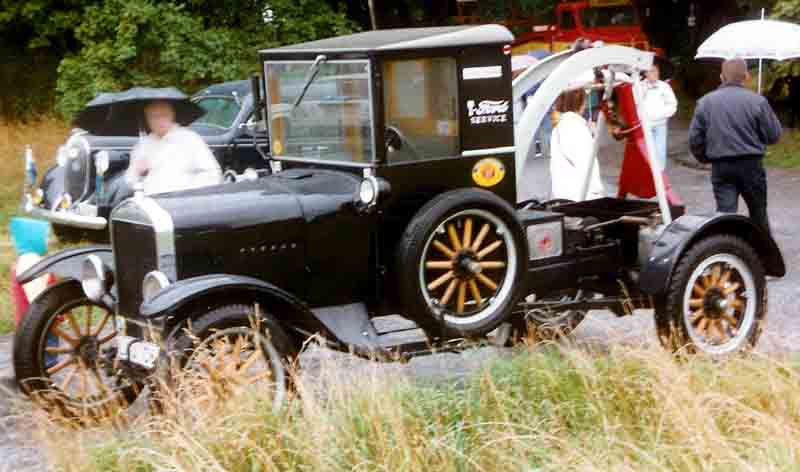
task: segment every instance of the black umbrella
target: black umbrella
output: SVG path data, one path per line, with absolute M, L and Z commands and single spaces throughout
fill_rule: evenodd
M 175 110 L 176 122 L 182 125 L 188 125 L 205 114 L 205 110 L 200 106 L 189 100 L 189 97 L 174 87 L 156 88 L 135 87 L 125 91 L 114 93 L 100 93 L 92 100 L 77 115 L 74 121 L 75 126 L 100 136 L 138 136 L 141 131 L 146 131 L 144 119 L 144 108 L 146 104 L 155 101 L 165 101 L 171 103 Z

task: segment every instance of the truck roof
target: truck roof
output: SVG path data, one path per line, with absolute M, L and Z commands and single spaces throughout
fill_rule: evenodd
M 364 32 L 350 35 L 314 41 L 259 51 L 263 53 L 285 53 L 298 52 L 309 53 L 313 52 L 330 53 L 361 52 L 359 53 L 454 47 L 484 45 L 509 44 L 515 39 L 508 29 L 500 25 L 471 25 L 446 27 L 390 29 Z

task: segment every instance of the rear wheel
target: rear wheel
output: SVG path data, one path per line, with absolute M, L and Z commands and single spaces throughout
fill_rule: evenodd
M 727 235 L 718 235 L 701 240 L 688 250 L 680 259 L 665 297 L 656 301 L 656 323 L 660 342 L 671 351 L 684 350 L 689 353 L 703 353 L 716 356 L 753 348 L 758 340 L 767 311 L 767 293 L 764 269 L 756 252 L 747 242 L 738 237 Z
M 194 319 L 176 333 L 171 350 L 185 374 L 181 380 L 189 381 L 181 389 L 182 393 L 191 393 L 194 401 L 200 403 L 226 400 L 253 388 L 269 393 L 273 410 L 277 411 L 285 404 L 289 382 L 287 367 L 295 359 L 297 352 L 290 339 L 272 316 L 257 311 L 254 306 L 232 304 L 223 306 Z
M 514 307 L 526 268 L 527 253 L 522 232 L 511 208 L 502 199 L 486 191 L 467 189 L 441 195 L 420 210 L 403 235 L 399 249 L 400 285 L 407 312 L 432 336 L 442 335 L 446 337 L 485 335 L 505 319 Z
M 113 361 L 114 354 L 113 345 L 118 332 L 114 316 L 108 309 L 86 299 L 79 283 L 75 281 L 67 281 L 49 288 L 32 303 L 15 336 L 14 345 L 14 364 L 17 380 L 24 392 L 43 403 L 46 408 L 57 408 L 67 416 L 101 416 L 109 414 L 114 407 L 126 405 L 134 400 L 140 387 L 125 377 L 121 371 L 115 368 Z

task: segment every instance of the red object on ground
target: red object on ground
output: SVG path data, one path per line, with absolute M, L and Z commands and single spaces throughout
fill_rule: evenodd
M 29 301 L 22 285 L 17 281 L 16 274 L 16 265 L 12 265 L 10 272 L 10 285 L 11 297 L 14 303 L 15 309 L 15 318 L 16 326 L 19 326 L 29 307 Z M 55 283 L 55 279 L 56 278 L 49 274 L 47 276 L 47 284 L 51 285 Z
M 11 297 L 15 306 L 15 320 L 17 327 L 21 322 L 23 317 L 28 308 L 29 304 L 25 293 L 21 285 L 17 282 L 16 275 L 16 266 L 14 265 L 10 269 L 11 283 L 10 282 Z
M 656 196 L 656 189 L 647 155 L 644 132 L 637 111 L 632 84 L 623 84 L 615 87 L 615 94 L 620 116 L 629 127 L 625 132 L 626 138 L 625 152 L 619 182 L 618 198 L 624 198 L 629 194 L 641 198 L 651 198 Z M 668 200 L 671 205 L 680 205 L 681 201 L 672 189 L 666 174 L 662 173 L 663 180 Z

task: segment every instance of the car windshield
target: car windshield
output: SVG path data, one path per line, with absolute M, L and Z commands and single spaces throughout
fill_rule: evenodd
M 207 112 L 193 123 L 197 125 L 226 129 L 231 128 L 240 110 L 240 106 L 234 97 L 228 97 L 213 96 L 201 98 L 195 102 Z
M 313 62 L 307 61 L 266 63 L 269 122 L 273 156 L 279 158 L 356 163 L 367 163 L 373 160 L 373 120 L 370 103 L 369 63 L 365 61 L 327 61 L 318 64 L 319 69 L 296 107 L 295 103 L 303 92 Z
M 581 20 L 583 27 L 588 28 L 610 27 L 621 26 L 633 26 L 637 25 L 636 16 L 632 7 L 628 6 L 621 6 L 619 7 L 588 8 L 581 11 Z

